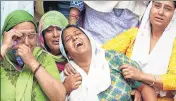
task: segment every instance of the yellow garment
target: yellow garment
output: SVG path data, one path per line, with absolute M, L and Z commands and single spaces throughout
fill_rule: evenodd
M 118 52 L 122 52 L 127 55 L 125 56 L 131 57 L 135 39 L 138 31 L 138 28 L 132 28 L 122 33 L 110 40 L 104 44 L 103 45 L 102 47 L 107 50 L 111 50 L 112 49 L 117 51 Z M 168 70 L 167 74 L 162 75 L 163 85 L 163 90 L 176 90 L 176 41 L 175 39 L 174 44 L 170 60 L 168 68 Z M 157 100 L 160 101 L 173 101 L 171 100 L 166 100 L 162 99 L 164 100 Z

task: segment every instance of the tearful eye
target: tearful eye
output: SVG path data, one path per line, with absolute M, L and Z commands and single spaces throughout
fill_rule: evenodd
M 34 38 L 35 36 L 36 35 L 32 34 L 27 37 L 31 38 Z
M 70 41 L 71 37 L 66 37 L 65 39 L 65 43 L 66 42 Z

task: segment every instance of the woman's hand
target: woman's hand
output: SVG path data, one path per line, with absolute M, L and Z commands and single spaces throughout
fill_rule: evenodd
M 76 72 L 70 63 L 67 63 L 64 68 L 64 74 L 67 76 L 76 74 Z
M 4 33 L 3 45 L 6 45 L 8 49 L 10 49 L 14 43 L 14 42 L 18 37 L 22 37 L 23 35 L 23 34 L 14 29 L 12 29 L 9 31 Z
M 127 64 L 123 65 L 119 68 L 122 70 L 122 73 L 125 79 L 132 79 L 137 80 L 141 80 L 141 78 L 143 74 L 143 72 L 136 68 Z
M 10 48 L 12 48 L 13 45 L 16 38 L 23 36 L 22 33 L 20 33 L 14 29 L 12 29 L 9 31 L 4 33 L 4 37 L 3 42 L 1 48 L 1 54 L 3 58 L 7 52 Z
M 134 89 L 133 91 L 132 89 L 131 95 L 135 96 L 134 97 L 134 101 L 142 101 L 142 97 L 140 92 L 138 90 Z
M 32 69 L 34 66 L 35 68 L 38 63 L 34 56 L 33 55 L 33 54 L 30 48 L 24 44 L 20 44 L 16 46 L 17 48 L 16 52 L 18 52 L 15 54 L 21 56 L 25 64 L 27 65 Z
M 66 89 L 67 94 L 70 94 L 72 90 L 74 90 L 78 88 L 81 84 L 82 82 L 82 78 L 80 74 L 79 73 L 75 73 L 77 74 L 67 76 L 63 83 Z

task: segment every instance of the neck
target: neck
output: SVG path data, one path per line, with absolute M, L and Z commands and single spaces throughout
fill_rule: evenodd
M 92 58 L 92 54 L 88 54 L 86 53 L 78 56 L 80 57 L 76 59 L 74 59 L 74 60 L 80 68 L 81 68 L 88 74 L 91 62 Z
M 57 56 L 61 54 L 59 52 L 51 51 L 50 53 L 53 55 Z
M 156 28 L 152 27 L 152 31 L 151 34 L 152 32 L 151 37 L 154 38 L 160 38 L 164 31 L 164 29 L 162 28 Z

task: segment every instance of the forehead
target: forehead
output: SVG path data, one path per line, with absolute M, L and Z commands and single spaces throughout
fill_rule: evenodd
M 52 25 L 51 25 L 46 29 L 54 29 L 55 28 L 60 29 L 60 27 Z
M 81 30 L 75 27 L 70 27 L 66 29 L 63 34 L 64 34 L 64 36 L 71 34 L 75 32 L 79 31 L 83 32 Z
M 21 23 L 13 27 L 13 28 L 18 30 L 22 30 L 35 31 L 35 27 L 33 23 L 31 22 L 25 22 Z
M 171 6 L 172 7 L 173 6 L 174 8 L 174 2 L 172 1 L 154 1 L 154 3 L 159 3 L 165 5 Z

